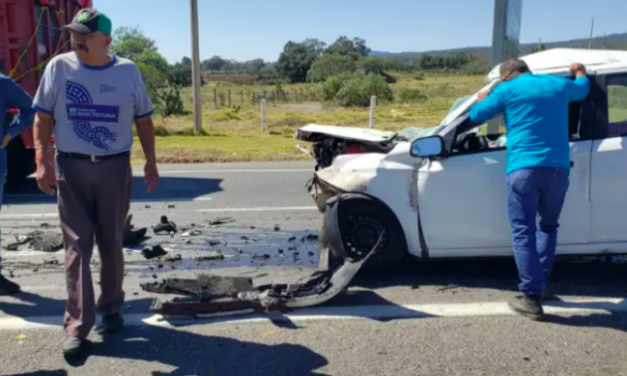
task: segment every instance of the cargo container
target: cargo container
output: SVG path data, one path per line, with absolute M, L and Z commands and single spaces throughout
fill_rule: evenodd
M 28 94 L 35 95 L 43 70 L 48 62 L 56 55 L 70 50 L 68 33 L 61 30 L 60 27 L 70 22 L 76 13 L 81 9 L 87 7 L 92 7 L 92 0 L 0 0 L 0 71 L 14 79 Z M 12 140 L 8 147 L 8 180 L 22 179 L 33 173 L 35 169 L 35 162 L 33 144 L 33 132 L 31 127 Z M 5 122 L 12 119 L 15 113 L 9 110 L 5 115 Z

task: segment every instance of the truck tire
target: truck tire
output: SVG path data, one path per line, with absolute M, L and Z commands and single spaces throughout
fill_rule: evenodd
M 355 252 L 368 252 L 375 246 L 381 231 L 385 231 L 384 238 L 376 251 L 363 266 L 364 270 L 375 271 L 383 271 L 395 268 L 407 254 L 407 245 L 403 230 L 395 214 L 382 202 L 372 197 L 360 194 L 345 194 L 338 198 L 338 224 L 343 246 L 347 251 L 351 249 Z M 335 254 L 331 259 L 340 259 L 344 256 Z M 326 243 L 325 234 L 321 234 L 321 239 Z
M 36 168 L 35 161 L 35 153 L 34 149 L 27 149 L 22 141 L 21 136 L 18 136 L 11 141 L 7 147 L 7 161 L 8 165 L 7 178 L 7 182 L 15 183 L 23 180 L 35 172 Z

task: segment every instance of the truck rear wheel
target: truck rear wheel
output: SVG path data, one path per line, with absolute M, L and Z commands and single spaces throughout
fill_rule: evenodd
M 18 182 L 23 180 L 35 172 L 36 167 L 35 162 L 35 153 L 34 149 L 26 149 L 20 135 L 10 142 L 7 148 L 7 161 L 8 165 L 7 178 L 7 182 Z

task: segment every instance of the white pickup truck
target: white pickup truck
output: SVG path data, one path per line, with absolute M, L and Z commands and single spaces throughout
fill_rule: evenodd
M 386 235 L 377 252 L 370 258 L 368 266 L 372 268 L 390 267 L 396 264 L 407 254 L 423 259 L 513 255 L 507 210 L 505 185 L 506 141 L 504 134 L 485 134 L 481 130 L 486 126 L 470 123 L 467 113 L 477 99 L 476 93 L 457 101 L 438 127 L 426 129 L 407 129 L 401 132 L 391 132 L 311 124 L 300 128 L 296 138 L 313 143 L 313 153 L 318 163 L 314 177 L 307 186 L 322 212 L 328 199 L 347 194 L 347 199 L 359 201 L 343 217 L 339 224 L 344 246 L 355 252 L 370 250 L 379 238 L 375 235 L 384 229 Z M 553 49 L 522 57 L 533 72 L 569 76 L 568 66 L 575 61 L 585 64 L 592 84 L 590 93 L 584 101 L 571 104 L 569 117 L 571 161 L 570 186 L 561 218 L 557 254 L 588 255 L 627 253 L 627 51 L 564 49 Z M 498 66 L 488 75 L 486 88 L 496 86 L 498 82 Z

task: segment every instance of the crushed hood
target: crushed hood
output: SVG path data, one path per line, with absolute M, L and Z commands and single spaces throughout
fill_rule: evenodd
M 394 136 L 396 132 L 388 131 L 384 131 L 365 128 L 346 127 L 327 125 L 309 124 L 301 128 L 300 128 L 296 136 L 297 139 L 305 141 L 314 141 L 321 136 L 330 136 L 343 139 L 377 143 L 387 141 Z

